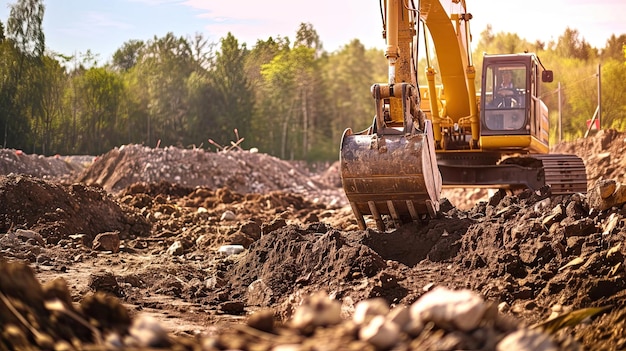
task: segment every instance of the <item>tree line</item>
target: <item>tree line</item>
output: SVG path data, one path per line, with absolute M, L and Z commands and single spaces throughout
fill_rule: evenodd
M 287 36 L 259 40 L 249 49 L 230 33 L 213 44 L 200 34 L 182 38 L 171 33 L 145 41 L 128 40 L 115 52 L 110 62 L 100 64 L 91 52 L 69 56 L 46 51 L 42 25 L 45 7 L 42 0 L 20 0 L 11 6 L 6 24 L 0 22 L 0 146 L 38 154 L 102 154 L 117 146 L 134 143 L 152 146 L 202 147 L 220 149 L 234 143 L 282 158 L 315 161 L 337 159 L 341 135 L 347 126 L 360 131 L 370 125 L 375 114 L 369 86 L 387 81 L 387 63 L 382 50 L 365 48 L 357 38 L 333 53 L 326 52 L 317 33 L 311 24 L 301 23 L 292 42 Z M 598 64 L 602 62 L 602 128 L 625 129 L 626 103 L 621 98 L 626 87 L 625 35 L 610 37 L 603 49 L 592 48 L 574 29 L 567 29 L 556 42 L 528 42 L 511 33 L 494 33 L 489 26 L 480 36 L 474 55 L 474 61 L 480 74 L 480 52 L 497 53 L 537 51 L 545 66 L 555 72 L 555 82 L 548 86 L 544 97 L 551 111 L 551 118 L 555 124 L 559 102 L 557 97 L 561 95 L 562 133 L 566 141 L 584 135 L 585 121 L 592 116 L 596 107 L 596 77 Z M 556 94 L 557 82 L 561 82 L 561 94 Z M 555 140 L 557 133 L 554 127 L 550 139 Z M 421 59 L 420 70 L 426 66 Z

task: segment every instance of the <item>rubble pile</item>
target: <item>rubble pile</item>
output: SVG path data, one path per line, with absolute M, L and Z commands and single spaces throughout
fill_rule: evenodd
M 76 177 L 76 181 L 90 185 L 97 185 L 112 193 L 116 193 L 137 182 L 157 183 L 163 181 L 190 187 L 202 186 L 214 189 L 225 187 L 242 194 L 255 193 L 266 193 L 279 190 L 285 192 L 297 193 L 308 197 L 314 201 L 331 205 L 345 205 L 346 201 L 337 188 L 309 175 L 300 168 L 293 164 L 265 154 L 246 150 L 240 150 L 224 152 L 211 152 L 201 148 L 183 149 L 174 147 L 154 148 L 138 145 L 125 145 L 114 149 L 98 158 L 93 164 Z

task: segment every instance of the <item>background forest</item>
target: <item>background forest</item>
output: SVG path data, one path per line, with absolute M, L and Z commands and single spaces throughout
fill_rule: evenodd
M 217 43 L 208 42 L 200 33 L 190 37 L 178 37 L 171 33 L 147 41 L 129 40 L 121 45 L 110 62 L 101 63 L 89 52 L 70 57 L 47 51 L 42 26 L 44 11 L 43 0 L 20 0 L 11 6 L 9 18 L 0 24 L 0 146 L 43 155 L 102 154 L 117 146 L 133 143 L 153 146 L 209 147 L 228 145 L 242 137 L 244 148 L 256 147 L 261 151 L 281 158 L 314 161 L 337 159 L 341 135 L 347 126 L 360 131 L 371 123 L 374 111 L 370 85 L 387 81 L 387 64 L 382 50 L 366 48 L 356 39 L 334 52 L 325 52 L 322 41 L 311 24 L 301 23 L 292 42 L 288 37 L 261 38 L 249 49 L 230 33 Z M 626 34 L 608 37 L 604 48 L 594 48 L 580 38 L 577 29 L 568 29 L 554 42 L 527 42 L 514 33 L 495 33 L 488 27 L 474 42 L 474 63 L 480 75 L 482 53 L 516 53 L 526 51 L 537 52 L 545 67 L 554 71 L 555 80 L 544 89 L 544 98 L 551 112 L 552 127 L 551 143 L 584 136 L 587 121 L 593 116 L 598 104 L 598 81 L 602 92 L 602 128 L 626 129 Z M 557 128 L 560 107 L 562 129 Z M 423 59 L 420 64 L 421 73 L 425 66 Z

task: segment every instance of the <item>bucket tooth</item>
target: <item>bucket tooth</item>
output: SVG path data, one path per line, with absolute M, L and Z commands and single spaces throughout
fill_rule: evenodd
M 394 224 L 396 228 L 400 227 L 402 224 L 401 218 L 398 211 L 397 210 L 395 204 L 394 206 L 394 201 L 390 200 L 387 201 L 387 206 L 390 214 L 393 220 Z
M 366 229 L 366 225 L 363 214 L 361 212 L 355 202 L 350 202 L 350 205 L 355 216 L 359 229 L 364 230 Z
M 368 205 L 370 210 L 370 212 L 374 219 L 378 230 L 383 231 L 385 230 L 385 225 L 379 210 L 378 209 L 375 202 L 373 201 L 368 201 Z
M 409 211 L 411 218 L 413 221 L 417 221 L 420 219 L 417 211 L 414 205 L 413 201 L 409 200 L 406 201 L 408 211 Z

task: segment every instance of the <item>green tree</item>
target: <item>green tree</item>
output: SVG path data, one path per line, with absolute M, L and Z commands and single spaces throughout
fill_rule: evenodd
M 607 60 L 612 59 L 619 60 L 623 60 L 624 56 L 624 52 L 623 51 L 626 44 L 626 34 L 623 34 L 618 37 L 617 38 L 614 34 L 607 40 L 605 48 L 601 52 L 600 56 L 602 60 Z
M 249 140 L 248 145 L 256 147 L 262 151 L 271 154 L 278 155 L 279 147 L 275 141 L 278 139 L 279 133 L 274 123 L 276 118 L 273 104 L 270 96 L 273 96 L 274 88 L 269 82 L 266 82 L 262 72 L 262 68 L 273 60 L 278 55 L 284 51 L 289 51 L 289 39 L 280 37 L 274 38 L 271 37 L 264 41 L 258 40 L 247 56 L 245 64 L 245 70 L 247 79 L 254 95 L 255 107 L 254 119 L 251 120 Z
M 45 47 L 45 38 L 42 28 L 44 12 L 43 2 L 39 0 L 20 0 L 10 6 L 10 13 L 7 23 L 6 39 L 3 40 L 3 67 L 5 74 L 2 83 L 0 103 L 2 108 L 0 122 L 3 126 L 3 147 L 10 146 L 23 148 L 29 144 L 30 135 L 29 126 L 30 122 L 28 117 L 33 111 L 34 106 L 38 104 L 37 96 L 28 96 L 27 92 L 30 85 L 25 80 L 31 67 L 40 64 L 39 60 L 43 55 Z M 27 106 L 29 102 L 33 102 L 32 106 Z
M 541 43 L 532 44 L 521 38 L 515 33 L 504 32 L 494 33 L 491 25 L 488 25 L 486 29 L 480 34 L 480 39 L 474 50 L 473 56 L 474 62 L 482 62 L 481 58 L 483 53 L 494 54 L 510 54 L 536 50 L 538 45 L 541 45 Z
M 10 15 L 7 22 L 8 30 L 8 37 L 14 41 L 22 54 L 31 57 L 39 57 L 43 56 L 45 48 L 45 37 L 42 26 L 44 16 L 45 8 L 42 0 L 18 0 L 15 4 L 11 5 Z
M 240 136 L 246 137 L 250 133 L 254 107 L 254 96 L 249 82 L 245 73 L 245 65 L 248 52 L 245 44 L 239 45 L 238 40 L 229 32 L 221 41 L 220 51 L 216 53 L 215 64 L 211 73 L 212 86 L 215 92 L 213 104 L 214 108 L 210 117 L 215 121 L 215 129 L 209 131 L 210 138 L 222 145 L 229 145 L 234 138 L 234 130 L 237 129 Z
M 153 146 L 157 144 L 170 145 L 183 145 L 189 131 L 187 116 L 189 109 L 187 98 L 187 79 L 195 67 L 193 59 L 192 51 L 187 40 L 182 37 L 175 37 L 171 32 L 162 38 L 155 38 L 149 42 L 129 76 L 129 86 L 134 93 L 131 105 L 145 112 L 140 113 L 130 112 L 136 124 L 138 118 L 146 117 L 144 123 L 147 134 L 143 140 L 149 145 Z
M 113 55 L 112 60 L 112 67 L 120 71 L 125 72 L 129 70 L 136 65 L 138 59 L 141 53 L 141 50 L 145 48 L 145 43 L 140 40 L 131 40 L 124 43 L 121 48 L 117 49 Z
M 343 132 L 346 128 L 351 128 L 356 131 L 360 131 L 372 124 L 375 112 L 374 107 L 374 101 L 370 91 L 372 85 L 376 83 L 387 83 L 387 65 L 384 53 L 380 50 L 367 50 L 359 40 L 355 39 L 334 53 L 330 55 L 323 69 L 326 86 L 326 92 L 332 118 L 330 125 L 333 139 L 338 146 Z
M 317 58 L 323 51 L 323 45 L 317 32 L 314 28 L 312 24 L 308 23 L 301 23 L 298 29 L 296 34 L 296 38 L 294 43 L 294 47 L 304 46 L 305 47 L 314 49 Z
M 78 149 L 91 155 L 103 153 L 118 144 L 120 139 L 118 131 L 124 122 L 120 119 L 121 98 L 123 95 L 123 84 L 119 76 L 104 67 L 96 67 L 86 70 L 80 79 L 78 89 L 79 93 L 78 100 L 81 107 L 81 112 L 79 116 L 80 136 L 78 143 Z
M 624 59 L 618 60 L 612 59 L 602 65 L 602 94 L 602 107 L 601 122 L 603 130 L 609 128 L 619 130 L 626 130 L 626 103 L 623 92 L 626 90 L 626 63 Z
M 34 143 L 33 152 L 38 152 L 43 154 L 47 154 L 53 150 L 60 150 L 66 135 L 62 134 L 60 128 L 63 122 L 64 106 L 64 101 L 63 96 L 67 86 L 68 80 L 65 70 L 57 60 L 47 56 L 43 58 L 43 65 L 36 70 L 37 76 L 34 80 L 40 88 L 41 103 L 39 111 L 33 118 L 34 125 L 32 127 L 34 138 Z
M 192 50 L 193 59 L 197 65 L 198 69 L 206 71 L 210 69 L 213 66 L 215 58 L 215 48 L 217 44 L 210 42 L 200 33 L 196 33 L 190 41 L 191 50 Z
M 554 49 L 559 56 L 565 58 L 573 58 L 588 61 L 597 58 L 597 50 L 591 47 L 592 46 L 583 39 L 579 38 L 579 32 L 576 30 L 568 27 L 565 31 L 559 38 Z

